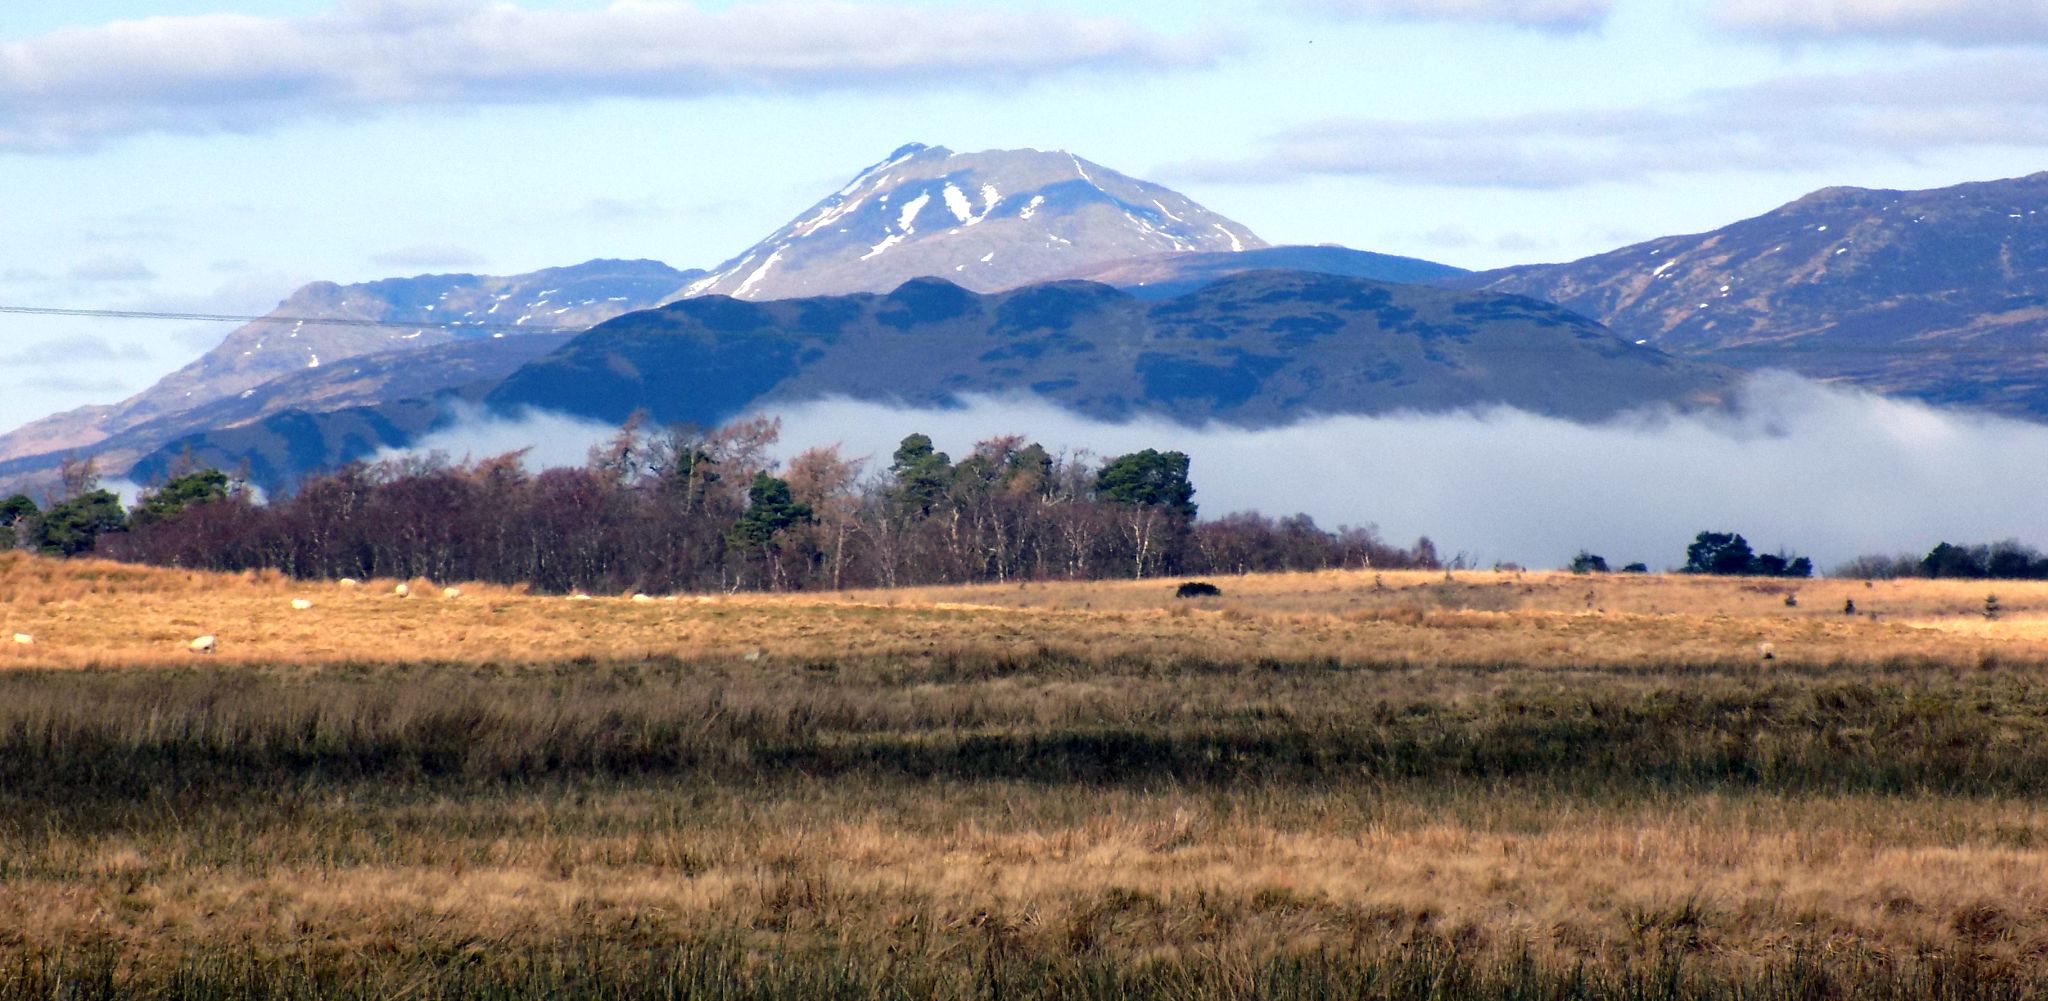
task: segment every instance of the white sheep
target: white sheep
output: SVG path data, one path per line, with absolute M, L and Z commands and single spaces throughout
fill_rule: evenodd
M 631 601 L 637 603 L 646 603 L 653 602 L 655 599 L 644 593 L 636 593 L 631 596 Z
M 462 593 L 459 588 L 451 586 L 443 588 L 442 597 L 447 600 L 453 600 L 459 598 Z
M 188 650 L 193 653 L 210 654 L 215 653 L 217 641 L 215 636 L 211 634 L 206 634 L 193 639 L 188 645 Z
M 573 601 L 588 601 L 592 600 L 591 596 L 585 593 L 577 592 L 568 596 L 566 600 Z
M 13 640 L 17 645 L 34 645 L 34 637 L 30 634 L 17 632 L 13 634 Z
M 410 593 L 409 584 L 401 582 L 396 585 L 393 591 L 394 595 L 401 598 L 409 597 Z
M 310 600 L 302 598 L 295 598 L 291 600 L 290 605 L 294 610 L 306 610 L 312 608 L 313 604 Z
M 360 582 L 354 578 L 348 577 L 344 577 L 337 582 L 340 587 L 347 588 L 354 588 L 359 586 Z

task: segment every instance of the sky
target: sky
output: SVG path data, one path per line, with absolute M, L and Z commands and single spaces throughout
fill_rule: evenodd
M 681 267 L 708 267 L 758 240 L 900 144 L 1061 149 L 1176 188 L 1276 243 L 1335 243 L 1477 268 L 1583 256 L 1661 234 L 1708 230 L 1826 186 L 1929 187 L 2029 173 L 2048 165 L 2048 3 L 2029 0 L 1236 0 L 1211 4 L 1077 0 L 712 3 L 647 0 L 73 0 L 62 4 L 6 4 L 0 30 L 0 305 L 262 313 L 303 282 L 456 271 L 515 273 L 597 257 L 650 257 Z M 218 342 L 227 327 L 0 315 L 0 428 L 78 405 L 118 401 Z

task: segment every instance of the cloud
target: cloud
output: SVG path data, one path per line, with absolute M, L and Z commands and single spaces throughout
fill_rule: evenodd
M 1548 234 L 1538 234 L 1510 232 L 1500 234 L 1491 241 L 1495 249 L 1510 252 L 1525 253 L 1550 249 L 1556 247 L 1556 240 Z
M 1449 224 L 1437 226 L 1425 232 L 1417 234 L 1415 238 L 1428 245 L 1450 249 L 1460 249 L 1469 248 L 1479 243 L 1479 238 L 1470 230 L 1460 225 Z
M 0 151 L 68 150 L 136 132 L 258 131 L 308 117 L 353 116 L 412 106 L 550 103 L 622 96 L 685 97 L 735 92 L 804 93 L 837 89 L 992 85 L 1081 69 L 1148 70 L 1208 64 L 1225 48 L 1219 39 L 1171 38 L 1118 18 L 991 10 L 976 6 L 871 5 L 841 2 L 744 3 L 710 10 L 677 0 L 619 0 L 595 10 L 527 9 L 512 3 L 477 0 L 346 0 L 326 13 L 292 18 L 226 14 L 149 18 L 67 29 L 0 46 Z
M 84 242 L 101 245 L 129 246 L 143 242 L 163 244 L 181 243 L 189 226 L 171 206 L 156 205 L 143 207 L 109 216 L 95 216 L 84 219 L 78 235 Z
M 1326 16 L 1351 18 L 1380 17 L 1399 20 L 1497 23 L 1521 27 L 1565 32 L 1589 30 L 1602 24 L 1613 11 L 1614 0 L 1298 0 L 1292 5 L 1297 9 Z
M 1447 553 L 1559 568 L 1584 546 L 1618 564 L 1640 560 L 1658 569 L 1682 564 L 1685 544 L 1700 530 L 1740 531 L 1763 552 L 1784 548 L 1814 557 L 1823 569 L 1864 553 L 1924 552 L 1940 540 L 1984 542 L 2013 538 L 2048 546 L 2048 515 L 2038 503 L 2048 484 L 2048 426 L 1932 408 L 1772 373 L 1753 378 L 1731 411 L 1689 415 L 1650 411 L 1592 425 L 1501 409 L 1453 414 L 1321 417 L 1276 429 L 1194 428 L 1152 419 L 1116 424 L 1086 419 L 1035 399 L 979 399 L 960 409 L 910 409 L 863 401 L 834 400 L 769 408 L 783 417 L 782 455 L 837 442 L 848 455 L 888 456 L 904 435 L 922 430 L 957 457 L 979 439 L 1017 432 L 1055 448 L 1114 455 L 1149 447 L 1187 451 L 1204 516 L 1254 509 L 1275 515 L 1306 511 L 1324 526 L 1376 524 L 1388 540 L 1404 544 L 1426 533 Z M 579 464 L 589 446 L 612 435 L 613 428 L 550 415 L 523 421 L 482 419 L 471 417 L 421 446 L 481 457 L 539 442 L 543 464 Z
M 666 216 L 672 213 L 662 200 L 651 196 L 637 198 L 600 197 L 588 200 L 577 211 L 576 215 L 607 221 L 629 221 Z
M 67 271 L 67 278 L 73 281 L 88 282 L 132 282 L 153 280 L 157 275 L 140 259 L 129 256 L 102 256 L 78 263 Z
M 1340 119 L 1291 128 L 1268 138 L 1266 151 L 1249 159 L 1187 163 L 1169 169 L 1174 175 L 1208 181 L 1281 182 L 1317 175 L 1367 176 L 1420 184 L 1518 189 L 1551 189 L 1731 170 L 1778 171 L 1821 167 L 1886 155 L 1904 160 L 1948 150 L 1997 147 L 2048 147 L 2048 59 L 2033 53 L 1980 53 L 1931 66 L 1843 75 L 1787 77 L 1744 87 L 1704 92 L 1664 105 L 1428 120 Z
M 470 248 L 450 245 L 415 245 L 372 255 L 369 260 L 373 265 L 397 268 L 448 269 L 480 267 L 485 261 L 483 253 Z
M 2048 6 L 2032 0 L 1803 0 L 1795 3 L 1782 0 L 1720 0 L 1713 14 L 1722 26 L 1739 33 L 1785 41 L 1827 41 L 1853 39 L 1927 41 L 1954 46 L 2008 46 L 2048 43 Z
M 87 334 L 78 334 L 40 341 L 0 356 L 0 367 L 25 367 L 56 366 L 114 361 L 144 360 L 150 356 L 137 345 L 117 345 L 99 336 Z
M 443 454 L 454 460 L 483 459 L 526 449 L 525 463 L 530 470 L 584 465 L 590 448 L 617 435 L 618 427 L 558 413 L 535 411 L 514 416 L 494 414 L 472 404 L 457 402 L 450 407 L 448 428 L 428 434 L 409 448 L 383 450 L 372 461 L 411 455 Z
M 117 394 L 126 395 L 132 392 L 135 387 L 130 383 L 120 379 L 85 377 L 55 376 L 39 376 L 33 382 L 19 387 L 23 389 L 72 393 L 82 395 L 105 396 Z
M 1555 248 L 1557 241 L 1553 235 L 1516 232 L 1505 232 L 1482 239 L 1467 227 L 1447 223 L 1413 235 L 1412 238 L 1426 245 L 1451 251 L 1464 250 L 1483 245 L 1499 251 L 1520 254 L 1526 254 Z

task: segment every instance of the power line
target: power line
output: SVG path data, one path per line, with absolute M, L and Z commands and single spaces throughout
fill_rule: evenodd
M 561 325 L 452 320 L 421 322 L 406 322 L 352 318 L 169 312 L 165 311 L 87 309 L 9 305 L 0 305 L 0 314 L 21 314 L 116 319 L 168 320 L 211 322 L 269 322 L 298 324 L 421 330 L 429 328 L 486 331 L 551 332 L 582 331 L 589 325 L 565 326 Z

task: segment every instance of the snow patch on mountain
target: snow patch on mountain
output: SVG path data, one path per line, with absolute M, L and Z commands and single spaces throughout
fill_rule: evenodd
M 859 259 L 863 261 L 869 260 L 885 252 L 891 247 L 903 241 L 905 237 L 901 234 L 891 234 L 884 237 L 882 241 L 874 245 L 864 254 Z
M 736 297 L 744 298 L 748 296 L 750 290 L 756 286 L 782 258 L 783 250 L 779 248 L 770 254 L 766 261 L 746 279 L 735 293 Z
M 903 206 L 898 219 L 897 226 L 907 236 L 914 232 L 913 222 L 929 203 L 931 199 L 929 192 L 920 194 Z
M 964 193 L 956 185 L 949 183 L 944 187 L 944 199 L 947 207 L 959 221 L 965 223 L 974 217 L 973 206 Z

